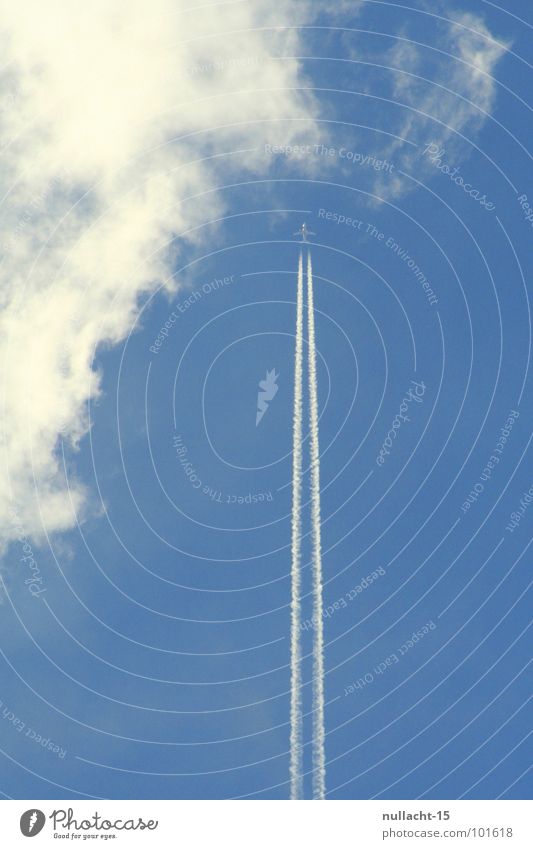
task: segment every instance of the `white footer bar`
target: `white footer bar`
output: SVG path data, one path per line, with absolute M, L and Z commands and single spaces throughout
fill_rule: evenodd
M 119 801 L 46 801 L 0 801 L 0 829 L 2 847 L 28 846 L 28 837 L 36 837 L 35 847 L 66 844 L 161 847 L 212 849 L 229 846 L 233 849 L 284 849 L 291 842 L 304 849 L 315 847 L 366 849 L 377 847 L 408 847 L 414 849 L 472 846 L 490 846 L 505 849 L 533 849 L 533 804 L 528 801 L 343 801 L 320 802 L 248 801 Z

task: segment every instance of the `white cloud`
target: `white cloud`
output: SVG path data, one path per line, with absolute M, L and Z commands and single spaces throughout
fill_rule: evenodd
M 388 130 L 423 147 L 431 141 L 436 141 L 449 152 L 461 158 L 470 152 L 468 142 L 461 140 L 461 134 L 472 141 L 493 112 L 497 90 L 494 77 L 499 63 L 509 45 L 495 41 L 481 17 L 468 13 L 459 13 L 448 9 L 448 16 L 458 24 L 444 23 L 439 24 L 438 52 L 429 50 L 409 39 L 407 32 L 402 32 L 402 37 L 388 53 L 386 64 L 399 70 L 392 78 L 390 97 L 408 107 L 394 123 L 389 121 Z M 393 142 L 382 155 L 390 157 L 406 171 L 415 170 L 417 178 L 432 167 L 420 159 L 420 153 L 415 153 L 399 140 Z M 407 185 L 401 178 L 384 180 L 378 177 L 378 189 L 382 196 L 397 197 L 406 191 Z
M 466 90 L 470 99 L 479 107 L 486 111 L 490 111 L 493 105 L 496 87 L 493 78 L 496 65 L 510 45 L 494 39 L 490 32 L 481 18 L 469 13 L 465 13 L 454 17 L 458 26 L 450 26 L 450 41 L 454 54 L 467 64 L 461 68 L 457 68 L 454 74 L 454 79 L 459 87 Z
M 314 13 L 317 17 L 323 12 L 329 21 L 340 17 L 344 18 L 344 24 L 350 24 L 350 18 L 355 19 L 364 9 L 364 0 L 337 0 L 331 7 L 326 9 L 322 0 L 314 0 L 312 6 Z
M 17 535 L 8 509 L 13 503 L 25 532 L 38 540 L 44 533 L 67 529 L 75 523 L 70 500 L 82 515 L 88 499 L 82 484 L 70 481 L 70 494 L 56 450 L 59 431 L 75 445 L 86 432 L 85 401 L 98 394 L 100 379 L 91 362 L 96 345 L 118 342 L 129 330 L 141 295 L 161 285 L 172 271 L 172 258 L 164 246 L 173 235 L 220 212 L 213 195 L 190 204 L 179 204 L 181 199 L 212 187 L 218 165 L 206 163 L 187 164 L 217 151 L 253 147 L 264 143 L 266 120 L 282 117 L 308 119 L 312 110 L 311 101 L 289 90 L 300 83 L 297 62 L 270 58 L 280 52 L 298 55 L 297 36 L 284 25 L 296 23 L 294 4 L 287 0 L 272 4 L 263 0 L 191 6 L 190 0 L 68 0 L 25 0 L 24 5 L 4 4 L 0 29 L 3 69 L 0 73 L 0 242 L 3 257 L 0 267 L 0 416 L 2 420 L 3 461 L 0 467 L 0 535 L 8 541 Z M 313 123 L 298 122 L 269 125 L 269 142 L 280 132 L 284 143 L 294 143 Z M 232 122 L 239 125 L 223 131 L 203 132 Z M 303 15 L 306 3 L 300 4 L 297 16 Z M 264 31 L 273 24 L 277 32 Z

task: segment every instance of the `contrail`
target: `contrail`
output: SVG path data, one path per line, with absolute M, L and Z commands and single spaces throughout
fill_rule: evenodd
M 313 592 L 313 621 L 314 625 L 313 640 L 313 799 L 325 799 L 325 765 L 324 698 L 323 615 L 322 592 L 321 518 L 320 507 L 320 460 L 319 443 L 315 332 L 313 286 L 311 256 L 309 250 L 307 260 L 308 350 L 308 366 L 310 421 L 310 463 L 311 485 L 311 525 Z
M 301 677 L 301 573 L 301 497 L 302 475 L 302 393 L 303 371 L 303 272 L 302 253 L 300 252 L 298 268 L 295 359 L 293 430 L 293 484 L 291 553 L 292 557 L 291 577 L 292 585 L 291 618 L 291 729 L 290 744 L 291 758 L 290 765 L 291 799 L 303 799 L 303 744 Z

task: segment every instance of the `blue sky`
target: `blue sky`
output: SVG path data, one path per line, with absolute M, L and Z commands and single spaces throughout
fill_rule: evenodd
M 90 337 L 97 345 L 90 367 L 100 380 L 100 392 L 79 393 L 85 422 L 78 439 L 58 439 L 53 450 L 59 476 L 74 493 L 75 520 L 51 517 L 46 540 L 29 514 L 20 517 L 2 558 L 4 590 L 0 619 L 2 794 L 14 798 L 288 798 L 291 446 L 297 229 L 304 219 L 312 231 L 319 382 L 325 624 L 327 798 L 528 798 L 530 794 L 529 578 L 531 526 L 531 324 L 529 295 L 532 225 L 525 205 L 531 202 L 530 113 L 531 14 L 524 0 L 499 6 L 465 1 L 452 4 L 363 3 L 331 15 L 325 5 L 285 48 L 301 58 L 297 74 L 284 82 L 307 91 L 294 99 L 310 113 L 296 116 L 285 102 L 257 106 L 252 137 L 235 139 L 211 118 L 198 128 L 197 158 L 216 155 L 222 159 L 195 193 L 195 168 L 153 239 L 178 290 L 154 276 L 121 305 L 124 323 Z M 274 368 L 279 389 L 256 427 L 258 384 Z M 309 711 L 310 658 L 306 656 L 304 697 Z M 255 72 L 244 66 L 238 73 L 253 82 Z M 180 140 L 167 143 L 180 157 Z M 304 580 L 309 581 L 307 539 Z M 310 628 L 302 637 L 309 653 Z

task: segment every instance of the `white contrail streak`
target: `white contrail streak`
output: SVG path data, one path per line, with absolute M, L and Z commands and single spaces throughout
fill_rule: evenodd
M 325 781 L 324 682 L 322 576 L 321 533 L 320 493 L 320 465 L 315 333 L 312 268 L 310 252 L 308 252 L 307 262 L 308 324 L 308 366 L 310 421 L 310 463 L 311 485 L 311 520 L 314 636 L 313 641 L 313 799 L 325 799 Z
M 295 356 L 293 431 L 293 485 L 291 553 L 292 557 L 291 577 L 292 585 L 291 618 L 291 704 L 290 769 L 291 799 L 303 799 L 303 738 L 301 676 L 301 500 L 302 478 L 302 402 L 303 364 L 303 272 L 302 253 L 300 252 L 298 269 Z

